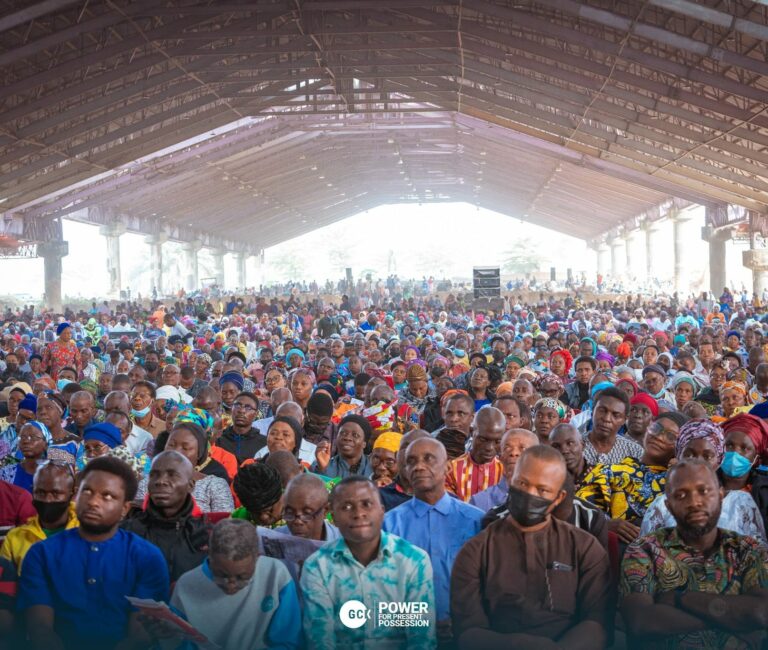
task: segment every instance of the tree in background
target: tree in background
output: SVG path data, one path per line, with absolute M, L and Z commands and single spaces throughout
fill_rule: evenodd
M 519 276 L 526 276 L 539 270 L 541 257 L 537 251 L 534 243 L 530 239 L 526 238 L 518 241 L 515 248 L 502 254 L 502 271 L 508 273 Z

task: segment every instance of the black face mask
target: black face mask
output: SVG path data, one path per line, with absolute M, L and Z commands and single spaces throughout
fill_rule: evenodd
M 69 501 L 59 501 L 49 502 L 36 499 L 33 499 L 33 506 L 38 513 L 41 522 L 54 522 L 60 519 L 64 515 L 68 508 L 70 503 Z
M 549 509 L 553 501 L 536 496 L 523 491 L 510 485 L 507 501 L 507 508 L 510 516 L 519 524 L 524 527 L 530 527 L 538 525 L 545 521 Z
M 159 363 L 155 362 L 146 362 L 144 366 L 146 371 L 151 373 L 156 371 L 159 367 Z
M 492 353 L 493 360 L 499 362 L 503 361 L 506 356 L 503 350 L 493 350 Z
M 431 374 L 433 378 L 436 378 L 441 377 L 445 375 L 446 371 L 445 367 L 442 365 L 435 365 L 431 370 Z

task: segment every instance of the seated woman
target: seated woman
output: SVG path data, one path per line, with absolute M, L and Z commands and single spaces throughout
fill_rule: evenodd
M 693 376 L 689 372 L 680 371 L 675 374 L 671 381 L 671 386 L 675 399 L 677 411 L 682 411 L 686 403 L 696 399 L 699 387 Z
M 19 433 L 18 440 L 18 452 L 22 458 L 20 462 L 12 458 L 0 468 L 0 479 L 17 486 L 32 493 L 33 478 L 39 464 L 46 459 L 48 447 L 52 442 L 52 438 L 47 426 L 38 421 L 33 420 L 24 424 Z
M 675 455 L 677 460 L 698 458 L 704 460 L 716 470 L 720 468 L 725 455 L 725 442 L 722 427 L 706 419 L 689 420 L 681 429 L 675 448 Z M 749 493 L 740 489 L 726 491 L 722 504 L 721 514 L 717 524 L 718 528 L 722 528 L 755 538 L 762 544 L 766 544 L 764 525 L 756 504 Z M 647 535 L 663 527 L 674 527 L 676 523 L 666 504 L 666 494 L 661 494 L 651 504 L 644 515 L 640 530 L 640 536 Z M 722 477 L 722 469 L 717 474 Z
M 713 415 L 713 421 L 723 422 L 733 416 L 738 410 L 746 406 L 748 402 L 747 389 L 745 385 L 736 381 L 727 381 L 720 387 L 720 398 L 721 406 L 717 409 L 715 417 Z
M 303 466 L 307 468 L 312 464 L 303 460 L 298 456 L 301 449 L 303 437 L 303 432 L 299 423 L 295 418 L 282 415 L 275 417 L 270 424 L 267 431 L 267 445 L 256 453 L 255 459 L 265 460 L 272 453 L 279 451 L 287 451 L 295 455 Z
M 678 420 L 662 413 L 648 429 L 643 444 L 644 452 L 639 461 L 630 457 L 617 464 L 612 465 L 598 464 L 587 474 L 576 496 L 598 507 L 612 518 L 608 528 L 618 534 L 621 540 L 628 543 L 634 541 L 639 531 L 639 527 L 646 510 L 657 496 L 663 492 L 669 463 L 674 456 L 676 442 L 679 432 Z
M 564 404 L 555 398 L 549 397 L 544 397 L 536 402 L 533 411 L 533 425 L 534 431 L 542 444 L 549 444 L 549 433 L 565 418 L 566 412 L 566 408 Z
M 255 527 L 242 520 L 230 519 L 218 522 L 212 530 L 208 557 L 202 565 L 182 575 L 176 583 L 170 604 L 212 643 L 224 650 L 276 647 L 288 649 L 299 647 L 302 640 L 300 605 L 295 583 L 284 564 L 279 560 L 259 555 L 258 537 Z M 148 623 L 148 627 L 160 636 L 168 636 L 157 630 L 158 623 Z M 258 612 L 257 616 L 244 616 L 243 612 Z M 180 638 L 177 647 L 187 647 Z
M 721 363 L 716 363 L 709 373 L 710 386 L 703 389 L 696 397 L 695 400 L 703 405 L 709 416 L 715 415 L 720 404 L 720 389 L 726 381 L 727 373 L 725 365 Z
M 372 469 L 369 459 L 364 452 L 366 445 L 372 434 L 372 429 L 368 419 L 360 415 L 349 414 L 341 422 L 336 439 L 337 454 L 332 457 L 330 444 L 326 441 L 321 442 L 318 446 L 316 453 L 316 460 L 310 469 L 313 472 L 332 478 L 344 478 L 351 475 L 360 475 L 368 477 L 372 474 Z

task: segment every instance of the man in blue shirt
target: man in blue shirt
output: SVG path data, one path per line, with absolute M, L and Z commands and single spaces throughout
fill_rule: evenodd
M 413 491 L 413 498 L 386 513 L 383 525 L 384 530 L 399 536 L 429 553 L 433 568 L 438 634 L 443 638 L 448 634 L 450 615 L 450 577 L 454 561 L 464 543 L 480 531 L 484 512 L 447 494 L 445 487 L 447 467 L 447 456 L 445 448 L 437 439 L 423 438 L 413 442 L 408 446 L 405 456 L 405 474 Z
M 150 641 L 125 596 L 163 600 L 169 597 L 169 578 L 167 564 L 158 548 L 134 534 L 119 529 L 119 523 L 128 511 L 137 490 L 137 478 L 127 464 L 111 455 L 92 459 L 80 474 L 80 486 L 76 501 L 76 513 L 81 527 L 64 531 L 32 546 L 25 557 L 23 575 L 19 583 L 18 609 L 25 612 L 28 632 L 33 648 L 51 648 L 104 649 L 116 647 L 146 647 Z

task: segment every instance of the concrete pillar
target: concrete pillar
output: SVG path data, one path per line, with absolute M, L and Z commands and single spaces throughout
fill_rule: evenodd
M 752 270 L 753 280 L 753 291 L 758 297 L 762 298 L 763 293 L 768 286 L 768 249 L 763 248 L 761 249 L 750 249 L 742 253 L 744 266 Z
M 610 250 L 608 246 L 605 242 L 601 242 L 596 246 L 597 266 L 597 273 L 605 278 L 605 277 L 609 270 Z
M 611 251 L 611 275 L 613 279 L 619 278 L 622 274 L 624 265 L 622 262 L 625 256 L 623 251 L 621 249 L 624 244 L 622 239 L 619 237 L 614 237 L 609 243 Z
M 124 234 L 126 229 L 122 223 L 118 222 L 101 226 L 100 233 L 106 240 L 107 253 L 106 262 L 109 280 L 109 295 L 115 298 L 120 298 L 121 284 L 120 250 L 119 241 L 120 235 Z
M 732 235 L 732 230 L 728 228 L 717 230 L 710 226 L 704 226 L 701 231 L 703 239 L 709 243 L 709 286 L 710 290 L 715 296 L 719 296 L 727 284 L 726 244 Z
M 246 263 L 248 256 L 248 254 L 244 252 L 235 252 L 236 276 L 236 285 L 239 290 L 243 290 L 246 286 Z
M 626 263 L 626 267 L 625 272 L 628 279 L 634 280 L 639 276 L 638 267 L 638 252 L 636 248 L 636 231 L 627 231 L 624 235 L 624 239 Z
M 62 292 L 62 258 L 68 254 L 68 242 L 64 241 L 51 241 L 38 244 L 37 249 L 38 254 L 43 258 L 44 264 L 45 306 L 55 313 L 63 313 Z
M 197 254 L 202 247 L 202 242 L 199 240 L 194 240 L 183 245 L 183 250 L 185 255 L 186 277 L 185 289 L 188 291 L 193 291 L 199 288 L 198 269 L 198 261 Z
M 683 211 L 672 211 L 668 216 L 672 220 L 673 224 L 674 262 L 674 290 L 680 294 L 680 298 L 687 296 L 690 291 L 690 284 L 688 276 L 688 259 L 686 242 L 687 232 L 687 225 L 690 220 L 690 216 Z
M 656 223 L 652 221 L 645 221 L 642 227 L 645 237 L 645 268 L 646 280 L 650 281 L 652 279 L 657 275 L 654 268 L 654 250 L 656 235 L 658 232 L 658 228 Z
M 226 250 L 222 249 L 213 249 L 212 252 L 214 270 L 213 271 L 216 283 L 219 288 L 224 288 L 225 284 L 224 259 L 224 255 L 226 254 Z
M 150 247 L 151 291 L 156 291 L 157 295 L 163 295 L 163 269 L 162 246 L 168 239 L 167 233 L 160 233 L 159 234 L 147 236 L 145 241 Z

